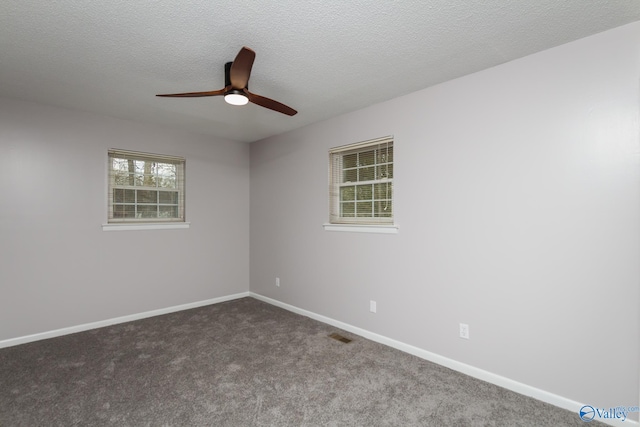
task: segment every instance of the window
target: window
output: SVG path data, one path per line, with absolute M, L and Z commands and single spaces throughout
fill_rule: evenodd
M 185 162 L 184 158 L 109 149 L 108 224 L 128 223 L 133 224 L 148 223 L 185 222 Z
M 330 189 L 329 193 L 330 201 L 330 224 L 377 225 L 393 224 L 393 137 L 387 137 L 335 148 L 330 150 Z

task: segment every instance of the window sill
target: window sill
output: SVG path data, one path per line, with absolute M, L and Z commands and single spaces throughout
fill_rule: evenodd
M 106 224 L 102 224 L 102 231 L 122 231 L 145 230 L 175 229 L 185 229 L 190 227 L 190 222 L 177 222 L 175 223 L 146 223 L 142 224 L 128 223 L 117 224 L 119 223 Z
M 398 226 L 394 224 L 392 225 L 368 225 L 346 224 L 334 224 L 324 223 L 323 227 L 325 231 L 353 232 L 375 233 L 384 234 L 398 234 Z

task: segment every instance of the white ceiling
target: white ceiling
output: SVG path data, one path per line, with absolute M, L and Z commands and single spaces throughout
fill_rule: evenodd
M 1 0 L 0 5 L 0 96 L 35 101 L 149 123 L 155 123 L 233 140 L 251 142 L 370 105 L 631 22 L 640 20 L 640 1 L 636 0 L 312 0 L 217 0 L 120 0 L 98 1 L 60 0 Z M 214 90 L 224 87 L 224 63 L 232 60 L 243 45 L 257 51 L 249 86 L 252 92 L 280 101 L 300 111 L 293 118 L 253 105 L 238 107 L 227 105 L 221 97 L 195 98 L 157 98 L 154 94 Z

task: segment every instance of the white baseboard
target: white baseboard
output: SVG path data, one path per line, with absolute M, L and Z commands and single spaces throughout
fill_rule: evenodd
M 470 376 L 518 393 L 573 412 L 578 416 L 580 410 L 585 404 L 548 392 L 478 368 L 419 348 L 354 326 L 319 314 L 302 309 L 250 291 L 250 296 L 259 300 L 284 309 L 336 327 L 363 337 L 446 367 Z M 596 420 L 614 426 L 640 426 L 637 421 L 629 419 L 624 421 L 603 419 Z
M 84 331 L 146 318 L 175 312 L 223 302 L 250 296 L 250 292 L 243 292 L 241 293 L 185 304 L 125 316 L 63 328 L 45 332 L 0 341 L 0 348 L 4 348 L 36 341 Z

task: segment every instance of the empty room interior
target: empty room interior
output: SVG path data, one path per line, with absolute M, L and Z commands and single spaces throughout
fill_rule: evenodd
M 243 400 L 219 425 L 377 425 L 500 425 L 500 419 L 461 413 L 447 419 L 430 406 L 428 386 L 409 410 L 381 411 L 380 418 L 356 409 L 386 390 L 385 401 L 402 406 L 402 396 L 382 383 L 349 404 L 339 389 L 317 395 L 339 418 L 319 418 L 310 385 L 284 391 L 305 408 L 277 409 L 267 393 L 246 391 L 263 383 L 281 391 L 290 371 L 307 360 L 338 365 L 361 356 L 380 367 L 392 363 L 426 363 L 570 412 L 577 425 L 591 420 L 612 425 L 639 425 L 640 390 L 640 1 L 497 1 L 315 2 L 303 5 L 293 2 L 121 2 L 85 5 L 72 1 L 8 0 L 0 5 L 0 356 L 0 425 L 44 419 L 63 400 L 38 401 L 33 393 L 49 377 L 27 378 L 33 372 L 63 346 L 68 379 L 88 365 L 100 376 L 115 375 L 128 354 L 139 363 L 155 355 L 125 334 L 197 309 L 203 338 L 225 325 L 227 345 L 243 340 L 242 358 L 224 361 L 235 375 L 253 366 Z M 113 400 L 98 403 L 103 418 L 87 418 L 87 407 L 77 409 L 76 425 L 138 425 L 145 415 L 132 403 L 136 418 L 109 414 L 119 405 Z M 82 356 L 97 345 L 69 346 L 74 337 L 96 337 L 103 330 L 121 359 Z M 195 356 L 199 346 L 214 346 L 201 338 L 171 348 L 185 353 L 166 362 L 172 368 L 190 361 L 205 373 L 207 360 Z M 208 425 L 204 415 L 220 410 L 202 403 L 200 416 L 193 407 L 167 425 Z M 293 358 L 281 375 L 268 374 L 279 345 Z M 179 327 L 167 322 L 156 342 L 179 339 Z M 280 320 L 292 323 L 293 349 L 278 334 L 284 334 Z M 548 419 L 523 419 L 520 425 L 565 425 Z M 71 391 L 52 382 L 49 391 L 60 397 Z M 353 341 L 345 344 L 327 337 L 333 330 Z M 232 94 L 249 104 L 229 105 Z M 216 375 L 210 389 L 228 380 Z M 27 402 L 40 414 L 29 419 Z M 191 383 L 204 388 L 206 374 Z M 219 364 L 227 350 L 208 360 Z

